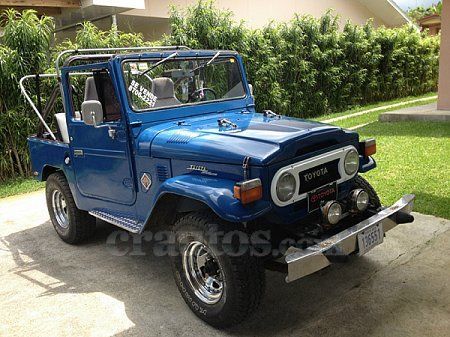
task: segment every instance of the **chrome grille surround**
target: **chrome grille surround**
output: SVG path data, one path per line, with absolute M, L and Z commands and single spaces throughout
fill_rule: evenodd
M 357 174 L 349 175 L 345 172 L 344 165 L 344 160 L 346 155 L 349 150 L 357 150 L 354 146 L 350 145 L 345 147 L 322 154 L 284 167 L 278 170 L 273 177 L 271 184 L 271 196 L 275 205 L 282 207 L 289 205 L 306 198 L 309 191 L 304 193 L 299 193 L 300 182 L 299 173 L 303 171 L 337 159 L 339 159 L 338 169 L 341 178 L 336 181 L 339 184 L 351 179 Z M 276 188 L 277 182 L 281 175 L 286 172 L 288 172 L 292 174 L 296 180 L 297 186 L 297 191 L 290 200 L 283 202 L 277 198 Z

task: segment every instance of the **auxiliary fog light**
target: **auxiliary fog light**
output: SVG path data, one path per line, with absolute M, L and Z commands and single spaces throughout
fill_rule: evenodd
M 323 206 L 322 210 L 323 216 L 325 221 L 330 224 L 334 225 L 338 223 L 342 216 L 342 208 L 340 204 L 336 201 L 329 201 Z
M 365 190 L 361 189 L 356 189 L 351 192 L 351 200 L 352 210 L 362 212 L 366 210 L 369 204 L 369 196 L 367 192 Z

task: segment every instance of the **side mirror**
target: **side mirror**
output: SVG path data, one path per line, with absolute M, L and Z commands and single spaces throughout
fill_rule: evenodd
M 95 100 L 87 100 L 89 101 L 84 101 L 81 106 L 83 122 L 87 125 L 93 125 L 95 128 L 103 122 L 103 111 L 102 106 L 100 102 Z
M 253 89 L 253 85 L 252 84 L 248 84 L 250 91 L 250 93 L 252 97 L 254 96 Z

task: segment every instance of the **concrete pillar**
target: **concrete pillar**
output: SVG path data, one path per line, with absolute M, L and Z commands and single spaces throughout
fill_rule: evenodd
M 443 9 L 441 19 L 441 33 L 440 56 L 439 82 L 438 97 L 438 110 L 450 110 L 450 0 L 443 0 Z

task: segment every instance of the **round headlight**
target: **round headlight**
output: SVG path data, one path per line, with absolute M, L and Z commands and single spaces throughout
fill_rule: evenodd
M 359 167 L 359 155 L 357 151 L 352 149 L 347 152 L 347 153 L 344 160 L 344 167 L 345 171 L 348 175 L 352 175 L 356 173 Z
M 353 191 L 352 190 L 351 196 L 352 206 L 353 210 L 362 212 L 366 210 L 369 204 L 369 196 L 367 192 L 365 190 L 361 189 L 357 189 Z
M 294 177 L 291 173 L 286 172 L 281 175 L 277 182 L 276 187 L 276 192 L 277 196 L 280 201 L 285 202 L 291 199 L 293 196 L 295 192 L 296 188 L 296 181 Z
M 322 209 L 324 220 L 328 223 L 332 225 L 334 225 L 338 223 L 342 216 L 342 208 L 340 204 L 338 202 L 334 201 L 329 201 L 324 205 Z

